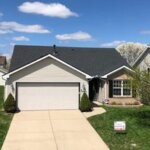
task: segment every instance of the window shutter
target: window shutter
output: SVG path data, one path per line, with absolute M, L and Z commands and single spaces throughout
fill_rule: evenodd
M 109 98 L 112 98 L 113 96 L 113 81 L 111 80 L 109 80 Z

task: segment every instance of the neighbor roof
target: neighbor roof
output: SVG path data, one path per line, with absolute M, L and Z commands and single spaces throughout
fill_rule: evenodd
M 81 71 L 91 76 L 95 76 L 97 75 L 102 76 L 122 66 L 126 66 L 130 68 L 128 64 L 120 55 L 114 48 L 92 48 L 72 47 L 57 47 L 56 45 L 55 50 L 53 46 L 52 47 L 48 46 L 28 46 L 18 45 L 16 46 L 15 46 L 12 58 L 10 67 L 9 72 L 11 72 L 37 60 L 49 54 L 50 54 L 64 62 Z
M 146 56 L 149 51 L 150 54 L 150 47 L 147 48 L 147 49 L 143 51 L 133 64 L 132 66 L 135 67 L 137 66 L 142 59 L 142 58 Z
M 0 66 L 6 65 L 6 57 L 4 56 L 0 56 Z

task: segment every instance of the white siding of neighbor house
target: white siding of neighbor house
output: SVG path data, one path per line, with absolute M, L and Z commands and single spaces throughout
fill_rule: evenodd
M 3 77 L 4 73 L 0 72 L 0 86 L 4 86 L 5 84 L 5 80 L 3 80 L 2 75 Z
M 5 96 L 5 100 L 9 93 L 12 93 L 14 96 L 15 98 L 16 94 L 16 83 L 19 82 L 45 82 L 43 83 L 52 82 L 60 82 L 60 83 L 64 82 L 64 83 L 68 82 L 76 83 L 80 83 L 80 95 L 82 95 L 83 90 L 82 90 L 85 85 L 85 87 L 88 95 L 89 91 L 88 82 L 84 75 L 81 74 L 74 70 L 70 68 L 51 58 L 47 58 L 43 60 L 28 67 L 15 73 L 11 75 L 10 76 L 6 83 Z
M 143 60 L 142 58 L 138 64 L 138 67 L 142 70 L 148 70 L 146 69 L 150 68 L 150 50 L 145 57 L 144 58 Z

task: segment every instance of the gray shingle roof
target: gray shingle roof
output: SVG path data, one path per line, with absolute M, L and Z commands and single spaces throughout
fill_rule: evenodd
M 149 52 L 150 54 L 150 47 L 146 48 L 148 49 L 145 49 L 135 61 L 132 65 L 133 67 L 137 67 L 139 64 L 145 57 Z
M 61 60 L 76 68 L 85 73 L 91 76 L 99 75 L 102 76 L 124 65 L 128 67 L 130 67 L 128 64 L 120 55 L 114 48 L 94 48 L 64 47 L 56 47 L 57 54 L 54 54 L 54 47 L 46 46 L 24 46 L 18 45 L 16 46 L 15 46 L 9 71 L 10 72 L 11 72 L 40 58 L 49 54 L 51 54 Z

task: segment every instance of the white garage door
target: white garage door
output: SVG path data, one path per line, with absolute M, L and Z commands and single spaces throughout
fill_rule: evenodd
M 39 110 L 58 109 L 78 109 L 79 105 L 79 85 L 76 83 L 19 83 L 18 86 L 18 108 L 21 110 Z

